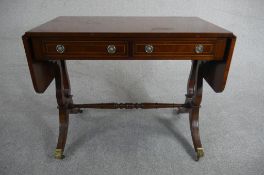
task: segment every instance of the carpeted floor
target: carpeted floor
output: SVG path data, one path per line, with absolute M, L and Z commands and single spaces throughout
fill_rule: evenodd
M 33 89 L 20 36 L 26 30 L 44 21 L 35 22 L 16 29 L 14 23 L 0 22 L 6 26 L 14 26 L 1 29 L 0 50 L 0 175 L 43 175 L 60 174 L 67 175 L 78 174 L 101 175 L 168 175 L 174 174 L 185 175 L 193 174 L 198 175 L 240 174 L 245 175 L 264 175 L 264 98 L 263 87 L 264 83 L 263 48 L 263 32 L 264 24 L 262 19 L 252 17 L 247 20 L 247 26 L 240 30 L 240 26 L 233 27 L 238 38 L 227 86 L 224 92 L 219 94 L 214 93 L 206 83 L 204 83 L 204 93 L 200 117 L 200 128 L 202 143 L 205 150 L 205 156 L 198 162 L 194 161 L 194 153 L 189 128 L 188 118 L 187 114 L 177 115 L 171 109 L 153 110 L 86 110 L 83 114 L 71 115 L 69 131 L 64 160 L 57 160 L 53 158 L 58 134 L 58 112 L 56 108 L 54 81 L 44 94 L 36 94 Z M 129 61 L 125 62 L 105 61 L 75 61 L 68 64 L 74 98 L 76 103 L 97 102 L 183 102 L 190 63 L 189 61 Z M 238 17 L 233 20 L 242 27 L 245 21 Z M 246 35 L 251 31 L 252 35 Z

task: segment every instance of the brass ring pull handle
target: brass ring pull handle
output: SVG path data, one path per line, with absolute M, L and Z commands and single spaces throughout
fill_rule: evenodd
M 145 48 L 145 52 L 147 53 L 151 53 L 155 50 L 154 49 L 153 45 L 146 45 Z
M 56 46 L 56 51 L 61 54 L 65 52 L 65 47 L 62 45 L 60 44 Z
M 113 54 L 116 53 L 116 49 L 115 45 L 108 45 L 107 48 L 107 50 L 109 54 Z
M 195 52 L 198 53 L 198 54 L 203 52 L 204 48 L 202 44 L 199 44 L 195 46 Z

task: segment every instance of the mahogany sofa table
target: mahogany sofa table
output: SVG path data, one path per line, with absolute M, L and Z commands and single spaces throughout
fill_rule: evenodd
M 57 146 L 55 152 L 55 158 L 62 159 L 67 136 L 69 120 L 69 114 L 73 114 L 82 112 L 81 108 L 117 109 L 118 108 L 125 109 L 140 108 L 144 109 L 157 108 L 176 108 L 179 113 L 189 113 L 190 129 L 195 152 L 198 160 L 204 153 L 199 134 L 199 110 L 202 97 L 202 92 L 203 80 L 204 78 L 215 92 L 222 92 L 225 86 L 231 61 L 236 38 L 233 33 L 215 25 L 196 17 L 83 17 L 65 17 L 56 18 L 25 33 L 22 37 L 27 58 L 29 68 L 35 91 L 38 93 L 43 93 L 55 78 L 56 94 L 59 112 L 59 134 Z M 192 65 L 187 86 L 187 92 L 185 102 L 181 104 L 169 103 L 111 103 L 89 104 L 77 104 L 73 103 L 69 78 L 66 66 L 66 60 L 192 60 Z

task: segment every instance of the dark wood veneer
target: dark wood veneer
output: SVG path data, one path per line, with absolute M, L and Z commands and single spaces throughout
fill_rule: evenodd
M 43 41 L 42 46 L 43 50 L 43 57 L 58 59 L 65 59 L 69 58 L 73 59 L 88 58 L 93 58 L 104 57 L 108 58 L 115 57 L 120 57 L 120 59 L 127 57 L 128 57 L 128 42 L 124 41 Z M 115 45 L 116 49 L 117 50 L 115 54 L 109 54 L 106 49 L 108 45 L 112 45 L 110 44 Z M 65 53 L 61 54 L 56 51 L 56 45 L 57 45 L 62 43 L 65 47 Z
M 236 38 L 233 33 L 199 18 L 193 17 L 77 17 L 59 17 L 29 31 L 22 36 L 28 64 L 34 88 L 37 93 L 43 93 L 55 78 L 56 94 L 59 112 L 59 134 L 55 157 L 60 159 L 63 158 L 63 153 L 67 137 L 69 121 L 69 114 L 80 113 L 82 108 L 116 109 L 120 108 L 125 109 L 140 108 L 144 109 L 159 108 L 177 108 L 178 113 L 189 113 L 190 127 L 194 148 L 198 160 L 204 154 L 199 134 L 199 110 L 202 98 L 203 79 L 206 80 L 215 92 L 222 92 L 225 87 L 234 49 Z M 71 93 L 70 82 L 66 65 L 66 60 L 192 60 L 192 66 L 187 85 L 187 91 L 185 103 L 181 104 L 169 103 L 111 103 L 89 104 L 74 104 Z

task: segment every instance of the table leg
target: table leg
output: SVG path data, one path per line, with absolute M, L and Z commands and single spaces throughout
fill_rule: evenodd
M 69 122 L 69 114 L 67 110 L 63 109 L 59 109 L 59 134 L 57 146 L 55 152 L 55 158 L 59 159 L 63 159 L 64 157 L 63 153 L 67 137 L 68 128 Z
M 204 155 L 204 153 L 200 139 L 199 130 L 199 110 L 202 98 L 202 94 L 203 78 L 202 73 L 203 73 L 201 61 L 193 61 L 191 69 L 187 86 L 187 90 L 186 99 L 184 104 L 155 104 L 151 103 L 135 104 L 117 104 L 113 103 L 107 104 L 83 104 L 79 105 L 73 104 L 69 79 L 66 65 L 65 61 L 56 61 L 55 75 L 56 89 L 56 94 L 59 111 L 59 136 L 57 145 L 55 153 L 55 158 L 61 159 L 64 157 L 63 153 L 67 137 L 68 128 L 69 122 L 69 113 L 77 113 L 81 112 L 79 107 L 96 108 L 109 108 L 113 109 L 120 108 L 144 108 L 173 107 L 179 107 L 182 112 L 189 112 L 189 117 L 191 134 L 194 147 L 197 156 L 197 160 Z
M 69 76 L 68 74 L 66 62 L 63 60 L 64 61 L 60 61 L 61 67 L 60 66 L 62 73 L 63 77 L 63 81 L 64 91 L 66 96 L 69 100 L 69 105 L 71 106 L 73 104 L 73 100 L 72 99 L 73 95 L 71 95 L 71 89 Z M 75 114 L 84 112 L 79 108 L 70 108 L 69 111 L 70 114 Z
M 197 61 L 192 61 L 192 64 L 188 80 L 187 87 L 187 94 L 184 96 L 186 96 L 184 105 L 186 106 L 178 108 L 177 110 L 177 114 L 184 113 L 189 113 L 189 112 L 191 108 L 191 103 L 194 92 L 195 80 L 197 65 Z
M 202 98 L 203 79 L 202 74 L 202 62 L 200 61 L 193 61 L 193 73 L 194 75 L 190 82 L 188 84 L 188 94 L 192 94 L 191 103 L 191 108 L 189 112 L 190 129 L 191 131 L 192 139 L 195 151 L 196 151 L 197 160 L 199 160 L 199 158 L 204 156 L 204 151 L 201 143 L 199 131 L 199 110 Z
M 76 109 L 70 107 L 73 103 L 71 92 L 70 83 L 69 79 L 66 65 L 65 61 L 56 61 L 55 66 L 55 75 L 56 95 L 59 112 L 59 134 L 57 146 L 55 152 L 55 158 L 60 159 L 64 157 L 63 153 L 67 137 L 68 128 L 69 122 L 69 113 L 74 113 L 81 112 L 80 109 Z

